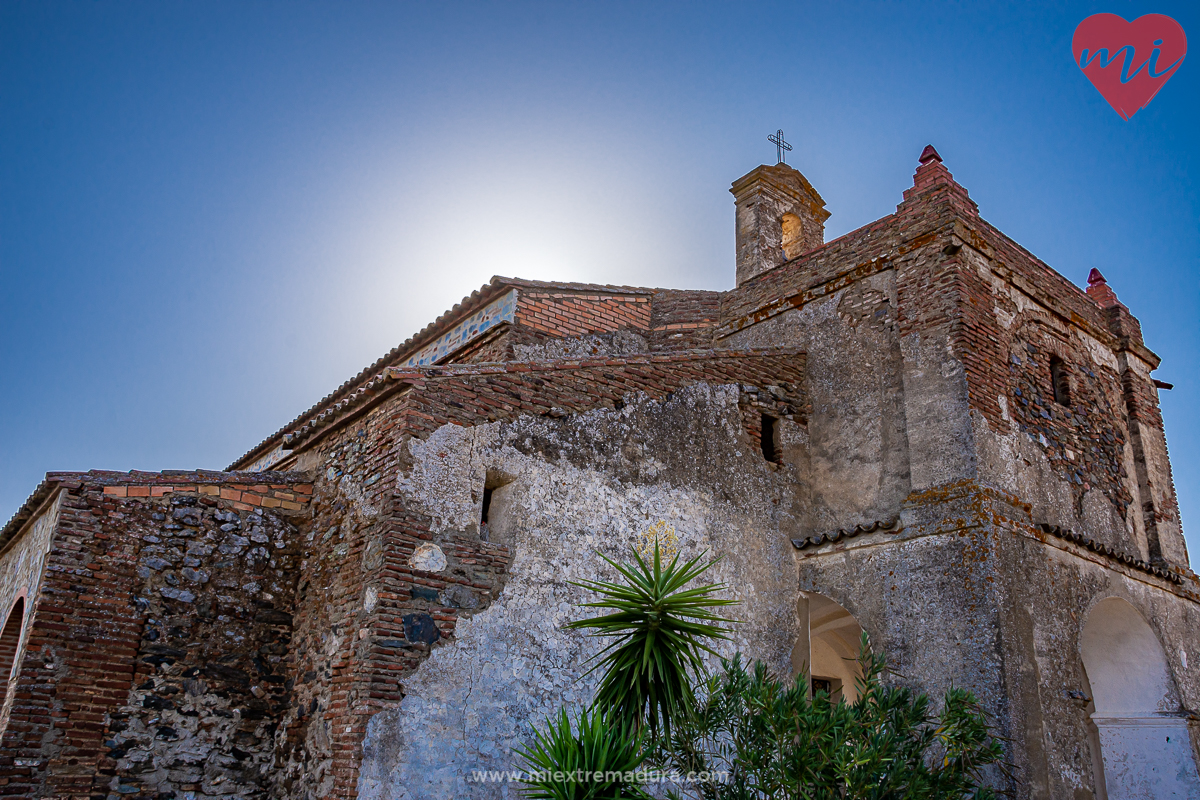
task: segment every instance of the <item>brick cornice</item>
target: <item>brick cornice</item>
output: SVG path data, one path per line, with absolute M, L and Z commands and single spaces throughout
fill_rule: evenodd
M 649 367 L 737 360 L 805 356 L 804 350 L 795 348 L 778 347 L 737 350 L 716 348 L 671 351 L 614 357 L 527 362 L 509 362 L 418 367 L 392 367 L 384 370 L 358 392 L 329 408 L 314 418 L 283 436 L 284 445 L 294 450 L 302 443 L 321 437 L 356 418 L 387 397 L 413 389 L 420 389 L 443 380 L 510 375 L 536 375 L 558 372 L 585 371 L 606 368 Z M 714 375 L 713 382 L 726 382 Z
M 249 486 L 311 484 L 312 476 L 305 472 L 291 471 L 256 472 L 193 470 L 166 470 L 157 472 L 93 470 L 85 472 L 65 471 L 50 471 L 0 531 L 0 553 L 60 488 L 77 489 L 86 484 L 102 487 L 178 487 L 177 491 L 186 491 L 185 487 L 216 486 L 224 484 Z
M 875 547 L 980 527 L 991 523 L 1015 536 L 1033 540 L 1196 602 L 1200 602 L 1200 581 L 1193 573 L 1167 565 L 1151 564 L 1131 554 L 1104 544 L 1084 534 L 1050 524 L 1033 522 L 1030 505 L 1008 492 L 971 480 L 964 480 L 911 493 L 905 500 L 899 517 L 793 540 L 793 546 L 807 558 L 818 558 L 829 553 L 868 547 Z M 953 513 L 921 513 L 944 505 L 953 506 Z M 882 536 L 865 535 L 879 532 Z

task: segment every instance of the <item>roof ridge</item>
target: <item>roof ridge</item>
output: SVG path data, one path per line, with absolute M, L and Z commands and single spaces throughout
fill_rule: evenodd
M 612 293 L 645 295 L 652 294 L 663 290 L 647 287 L 637 287 L 625 285 L 597 284 L 579 282 L 545 281 L 533 279 L 513 278 L 502 276 L 493 276 L 492 281 L 498 281 L 504 285 L 531 288 L 557 288 L 569 290 L 592 291 Z

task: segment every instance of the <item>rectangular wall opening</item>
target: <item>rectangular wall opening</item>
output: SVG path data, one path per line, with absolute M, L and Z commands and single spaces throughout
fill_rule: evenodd
M 493 536 L 496 532 L 497 522 L 502 530 L 510 521 L 506 519 L 505 511 L 506 507 L 504 487 L 512 483 L 514 477 L 496 469 L 488 469 L 486 472 L 479 509 L 478 527 L 480 539 L 484 541 L 494 541 Z
M 483 494 L 483 497 L 481 511 L 481 524 L 486 525 L 489 521 L 489 513 L 494 489 L 485 487 Z
M 782 462 L 782 451 L 780 439 L 780 430 L 779 419 L 769 415 L 763 414 L 761 418 L 761 452 L 766 461 L 778 464 Z

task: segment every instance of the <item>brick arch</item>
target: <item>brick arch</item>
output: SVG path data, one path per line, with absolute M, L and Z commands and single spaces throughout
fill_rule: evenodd
M 1050 348 L 1059 356 L 1065 358 L 1075 358 L 1076 354 L 1069 332 L 1061 328 L 1050 314 L 1034 309 L 1026 309 L 1018 314 L 1010 328 L 1009 342 L 1010 350 L 1021 342 L 1027 342 L 1034 337 L 1039 337 L 1042 345 Z
M 1013 355 L 1019 356 L 1024 364 L 1029 364 L 1028 345 L 1033 345 L 1041 351 L 1042 358 L 1037 361 L 1034 372 L 1040 385 L 1045 388 L 1049 396 L 1054 397 L 1051 363 L 1056 359 L 1064 366 L 1072 386 L 1079 383 L 1081 366 L 1085 361 L 1090 364 L 1092 360 L 1086 350 L 1075 346 L 1068 333 L 1059 329 L 1047 315 L 1026 312 L 1019 319 L 1009 343 L 1009 370 L 1014 366 Z
M 1048 356 L 1056 356 L 1065 364 L 1073 386 L 1084 383 L 1086 378 L 1089 385 L 1087 394 L 1081 396 L 1093 401 L 1102 401 L 1103 413 L 1114 415 L 1113 419 L 1124 420 L 1123 395 L 1120 388 L 1120 379 L 1111 366 L 1097 361 L 1090 349 L 1082 340 L 1083 335 L 1061 323 L 1050 315 L 1039 310 L 1028 309 L 1018 314 L 1014 321 L 1009 339 L 1009 366 L 1011 371 L 1013 351 L 1026 344 L 1032 343 L 1044 350 L 1046 358 L 1037 375 L 1047 389 L 1052 389 Z M 1111 384 L 1086 375 L 1090 372 L 1099 375 L 1106 373 L 1112 378 Z
M 25 596 L 20 596 L 15 601 L 7 616 L 4 626 L 0 631 L 0 710 L 0 732 L 6 727 L 9 707 L 8 698 L 14 679 L 20 648 L 22 633 L 26 619 L 25 608 Z

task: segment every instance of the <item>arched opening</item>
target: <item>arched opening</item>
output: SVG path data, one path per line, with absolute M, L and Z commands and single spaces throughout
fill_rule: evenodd
M 803 235 L 801 219 L 796 214 L 786 213 L 782 217 L 781 224 L 782 228 L 781 235 L 781 242 L 784 253 L 785 260 L 790 260 L 802 254 L 803 250 Z
M 6 728 L 9 709 L 11 705 L 10 689 L 14 682 L 24 621 L 24 598 L 18 598 L 9 613 L 3 628 L 0 632 L 0 734 Z
M 1070 407 L 1071 403 L 1071 388 L 1064 361 L 1060 358 L 1052 355 L 1050 359 L 1050 368 L 1054 399 L 1057 404 Z
M 793 651 L 793 674 L 808 671 L 813 691 L 826 691 L 833 700 L 845 699 L 849 703 L 854 703 L 858 697 L 857 681 L 862 675 L 858 659 L 862 629 L 851 613 L 834 601 L 819 594 L 802 592 L 797 607 L 800 636 Z
M 1103 773 L 1095 776 L 1097 798 L 1110 800 L 1146 797 L 1179 799 L 1200 797 L 1200 781 L 1185 718 L 1179 714 L 1179 703 L 1163 650 L 1152 628 L 1132 605 L 1120 598 L 1106 598 L 1094 607 L 1081 635 L 1080 650 L 1091 694 L 1091 720 L 1094 724 L 1093 746 L 1099 745 Z

